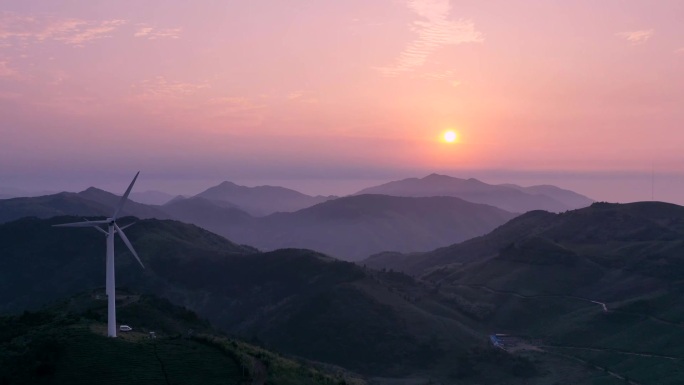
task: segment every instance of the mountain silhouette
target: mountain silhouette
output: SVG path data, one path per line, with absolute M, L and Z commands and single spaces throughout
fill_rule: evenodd
M 345 260 L 359 260 L 371 254 L 391 248 L 398 251 L 411 251 L 428 250 L 438 245 L 445 245 L 484 234 L 511 219 L 515 215 L 495 207 L 467 202 L 459 198 L 447 197 L 412 198 L 377 195 L 361 195 L 335 199 L 292 213 L 278 213 L 254 220 L 251 224 L 244 222 L 233 227 L 224 233 L 229 238 L 267 250 L 290 247 L 314 249 Z
M 535 186 L 527 188 L 514 185 L 493 185 L 485 183 L 473 178 L 469 179 L 463 179 L 437 174 L 432 174 L 422 178 L 410 178 L 364 189 L 356 194 L 380 194 L 396 196 L 415 197 L 449 196 L 456 197 L 472 202 L 491 205 L 512 212 L 522 213 L 533 210 L 544 210 L 552 212 L 559 212 L 587 206 L 592 203 L 590 199 L 568 190 L 564 190 L 553 186 Z
M 112 214 L 120 200 L 119 196 L 97 188 L 91 187 L 78 193 L 65 192 L 37 197 L 23 197 L 0 200 L 0 223 L 6 222 L 25 217 L 49 218 L 54 216 L 63 215 L 90 216 L 108 216 Z M 170 215 L 155 206 L 145 205 L 129 200 L 122 210 L 122 215 L 134 215 L 141 218 L 149 218 L 170 219 Z
M 225 181 L 198 194 L 194 197 L 204 198 L 212 201 L 225 202 L 236 206 L 254 216 L 264 216 L 276 212 L 290 212 L 299 210 L 333 198 L 320 196 L 315 197 L 304 194 L 297 191 L 277 186 L 263 186 L 251 187 L 241 186 L 231 182 Z

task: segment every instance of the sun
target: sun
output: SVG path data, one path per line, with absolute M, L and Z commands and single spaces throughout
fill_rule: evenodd
M 450 131 L 446 131 L 443 136 L 444 140 L 449 143 L 453 143 L 457 140 L 457 136 L 458 137 L 456 132 L 452 130 L 448 130 Z

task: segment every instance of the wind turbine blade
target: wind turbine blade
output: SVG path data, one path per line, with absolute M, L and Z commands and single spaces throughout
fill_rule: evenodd
M 134 222 L 129 224 L 128 224 L 121 227 L 121 230 L 124 230 L 132 226 L 138 222 Z
M 143 268 L 145 268 L 143 264 L 137 254 L 132 245 L 125 234 L 119 226 L 115 223 L 114 224 L 116 231 L 120 236 L 123 241 L 132 253 L 136 259 Z
M 140 172 L 138 171 L 135 176 L 128 188 L 122 197 L 112 217 L 112 219 L 116 220 L 120 211 L 123 207 L 128 197 L 137 178 Z
M 106 235 L 108 235 L 108 232 L 101 228 L 97 225 L 93 225 L 93 228 L 102 233 Z M 90 223 L 93 223 L 87 219 L 88 218 L 82 218 L 86 221 Z
M 104 235 L 108 235 L 108 232 L 98 226 L 93 226 L 94 229 L 104 234 Z
M 105 220 L 100 220 L 98 221 L 92 221 L 78 222 L 62 224 L 53 225 L 53 227 L 96 227 L 101 224 L 108 224 L 109 222 Z

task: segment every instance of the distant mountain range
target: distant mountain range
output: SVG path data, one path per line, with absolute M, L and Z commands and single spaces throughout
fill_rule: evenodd
M 412 198 L 377 195 L 358 195 L 331 200 L 293 213 L 277 213 L 266 217 L 234 222 L 219 232 L 234 240 L 268 250 L 291 247 L 313 249 L 346 260 L 359 260 L 371 254 L 386 250 L 408 251 L 428 250 L 438 245 L 446 245 L 487 233 L 516 215 L 494 207 L 467 202 L 458 198 L 446 197 Z M 236 219 L 237 213 L 227 213 L 226 217 Z M 226 223 L 231 219 L 227 219 L 222 222 Z
M 494 186 L 474 180 L 465 180 L 435 174 L 421 179 L 407 179 L 363 191 L 384 191 L 389 195 L 363 194 L 340 198 L 305 195 L 293 190 L 273 186 L 245 187 L 229 182 L 224 182 L 192 197 L 177 197 L 155 192 L 145 192 L 140 196 L 169 202 L 161 206 L 138 203 L 133 201 L 126 205 L 124 214 L 144 218 L 175 219 L 194 224 L 239 242 L 267 250 L 289 247 L 314 249 L 345 260 L 360 260 L 372 254 L 388 250 L 402 252 L 425 251 L 485 234 L 512 218 L 514 214 L 499 208 L 505 206 L 517 208 L 526 205 L 558 209 L 563 205 L 577 205 L 590 201 L 581 195 L 551 186 L 538 186 L 526 188 L 512 185 Z M 14 198 L 0 201 L 0 223 L 28 216 L 47 218 L 58 215 L 110 216 L 119 198 L 115 195 L 93 187 L 79 193 L 62 193 L 32 198 Z M 491 205 L 472 203 L 478 197 L 483 201 L 499 202 Z M 458 195 L 470 197 L 471 201 L 462 200 Z
M 152 190 L 146 190 L 148 191 L 138 192 L 133 191 L 130 195 L 130 199 L 136 202 L 152 205 L 162 205 L 170 201 L 175 198 L 175 196 L 164 192 Z
M 55 191 L 29 191 L 21 189 L 13 188 L 5 186 L 0 186 L 0 199 L 7 199 L 19 197 L 34 197 L 46 195 L 55 194 Z
M 265 186 L 249 187 L 241 186 L 231 182 L 226 181 L 218 185 L 210 188 L 196 195 L 195 198 L 201 198 L 239 208 L 253 216 L 263 216 L 278 212 L 293 212 L 337 197 L 332 196 L 327 197 L 321 196 L 310 196 L 297 191 L 281 187 L 273 186 Z
M 364 189 L 356 194 L 379 194 L 395 196 L 416 197 L 448 196 L 457 197 L 471 202 L 487 204 L 512 212 L 522 213 L 533 210 L 544 210 L 552 212 L 559 212 L 588 206 L 593 202 L 591 199 L 571 191 L 548 185 L 525 187 L 510 184 L 492 185 L 480 181 L 476 179 L 462 179 L 436 174 L 432 174 L 422 178 L 410 178 Z
M 62 192 L 57 194 L 34 197 L 13 198 L 0 200 L 0 223 L 6 222 L 25 217 L 48 218 L 61 215 L 96 216 L 107 216 L 111 215 L 120 197 L 105 191 L 91 187 L 79 193 Z M 157 207 L 129 201 L 122 211 L 123 215 L 133 215 L 140 218 L 151 218 L 168 219 L 172 217 Z
M 363 195 L 335 199 L 291 213 L 277 213 L 262 217 L 254 217 L 226 201 L 213 201 L 200 197 L 176 199 L 162 206 L 146 205 L 131 201 L 124 206 L 123 214 L 142 218 L 175 219 L 194 224 L 244 244 L 248 244 L 266 250 L 291 247 L 315 249 L 345 260 L 358 260 L 380 251 L 391 250 L 406 252 L 428 250 L 484 234 L 511 219 L 515 215 L 497 208 L 468 202 L 453 197 L 408 198 L 377 195 Z M 0 201 L 0 223 L 26 217 L 48 218 L 59 215 L 110 216 L 120 198 L 108 192 L 93 187 L 78 193 L 64 193 L 32 198 L 16 198 Z
M 188 223 L 194 224 L 216 233 L 224 235 L 231 229 L 238 226 L 250 226 L 256 219 L 244 211 L 226 202 L 216 202 L 200 197 L 174 199 L 161 207 L 162 210 L 178 220 Z

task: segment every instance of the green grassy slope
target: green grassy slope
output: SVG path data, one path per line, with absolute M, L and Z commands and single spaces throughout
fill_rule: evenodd
M 591 383 L 597 374 L 587 369 L 577 370 L 577 364 L 534 354 L 523 356 L 493 353 L 486 348 L 488 334 L 495 330 L 486 315 L 494 313 L 487 302 L 482 307 L 477 297 L 453 293 L 431 281 L 419 281 L 401 273 L 373 271 L 308 250 L 287 249 L 264 253 L 234 243 L 196 227 L 172 221 L 143 220 L 126 231 L 148 269 L 142 270 L 117 242 L 117 287 L 160 295 L 197 312 L 224 331 L 261 344 L 269 349 L 309 359 L 343 366 L 365 374 L 402 378 L 407 376 L 479 384 L 544 384 L 557 379 L 572 379 L 573 383 Z M 17 312 L 70 293 L 103 286 L 104 244 L 102 235 L 90 229 L 62 229 L 49 226 L 75 218 L 55 218 L 49 220 L 27 219 L 0 226 L 0 290 L 3 294 L 3 312 Z M 174 310 L 168 302 L 150 305 L 133 294 L 120 297 L 119 322 L 132 325 L 140 332 L 168 330 L 167 336 L 186 336 L 188 329 L 193 329 L 198 342 L 222 350 L 229 349 L 228 356 L 253 369 L 260 366 L 254 359 L 230 351 L 240 344 L 203 337 L 206 326 L 186 310 Z M 104 334 L 104 301 L 99 300 L 99 309 L 92 310 L 78 301 L 66 303 L 69 312 L 83 315 L 75 325 L 83 332 L 83 321 L 97 335 Z M 270 369 L 282 366 L 283 374 L 276 383 L 301 383 L 292 379 L 291 364 L 272 357 L 267 350 L 255 348 L 251 354 Z M 183 352 L 193 346 L 168 346 L 169 351 Z M 134 345 L 142 352 L 149 352 L 147 345 Z M 512 304 L 511 314 L 522 311 Z M 316 375 L 305 374 L 317 384 Z M 152 309 L 165 309 L 162 313 Z
M 638 383 L 676 384 L 684 382 L 684 374 L 678 368 L 684 358 L 684 305 L 681 300 L 684 290 L 684 207 L 656 202 L 643 202 L 625 205 L 598 203 L 588 208 L 555 215 L 543 212 L 531 212 L 515 219 L 486 236 L 424 254 L 403 256 L 393 260 L 393 255 L 378 256 L 368 264 L 388 262 L 392 266 L 419 274 L 457 307 L 494 330 L 526 336 L 548 351 L 584 359 L 588 357 L 597 365 L 625 375 Z
M 350 263 L 338 261 L 313 251 L 290 249 L 264 253 L 236 244 L 194 226 L 171 221 L 143 220 L 126 231 L 148 269 L 142 270 L 123 247 L 117 243 L 117 287 L 127 287 L 140 292 L 156 294 L 194 310 L 223 330 L 251 339 L 257 339 L 283 352 L 341 365 L 367 373 L 400 374 L 415 371 L 425 371 L 447 359 L 447 353 L 461 353 L 486 339 L 486 332 L 464 314 L 428 299 L 430 292 L 407 276 L 395 283 L 391 275 L 370 272 Z M 101 287 L 104 280 L 104 237 L 91 229 L 73 229 L 53 228 L 51 224 L 68 221 L 74 218 L 57 218 L 49 220 L 28 219 L 0 225 L 0 302 L 3 313 L 35 308 L 49 301 L 81 291 Z
M 127 318 L 135 328 L 133 332 L 121 333 L 116 340 L 102 336 L 106 326 L 101 321 L 105 316 L 105 302 L 90 295 L 77 296 L 62 304 L 39 312 L 26 312 L 19 316 L 0 317 L 0 384 L 225 384 L 274 383 L 280 384 L 361 383 L 345 373 L 327 373 L 303 363 L 277 355 L 267 350 L 216 334 L 205 322 L 200 320 L 192 313 L 157 298 L 123 293 L 119 305 L 123 318 Z M 146 331 L 150 330 L 153 325 L 158 338 L 148 338 Z M 191 336 L 187 330 L 194 330 Z

